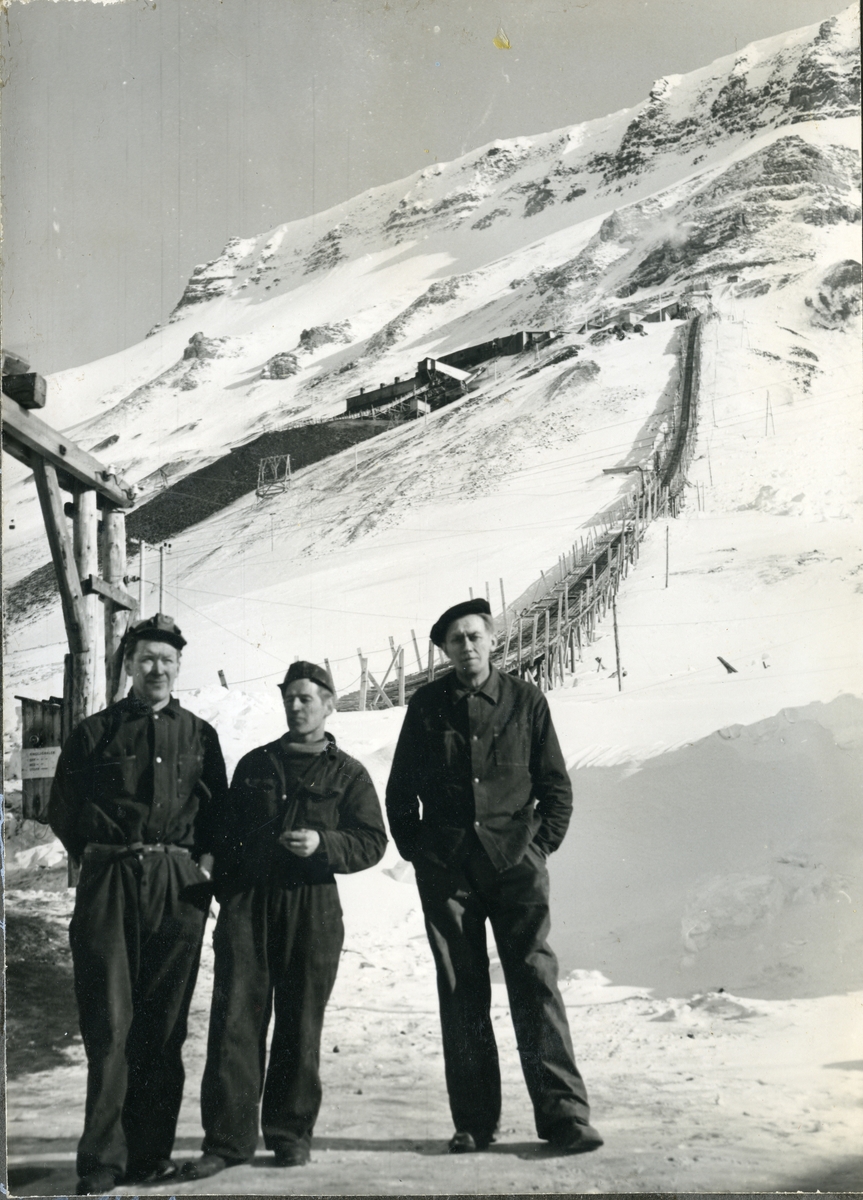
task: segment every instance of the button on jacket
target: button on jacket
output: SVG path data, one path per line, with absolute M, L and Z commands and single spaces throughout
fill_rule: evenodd
M 269 880 L 280 884 L 332 882 L 334 873 L 352 873 L 375 865 L 383 856 L 387 840 L 380 805 L 372 782 L 364 767 L 337 747 L 335 740 L 328 732 L 326 749 L 302 765 L 296 778 L 297 758 L 291 765 L 282 738 L 252 751 L 239 761 L 231 784 L 224 845 L 216 860 L 216 879 L 219 885 L 234 882 L 241 886 Z M 279 844 L 280 834 L 294 829 L 308 829 L 318 831 L 321 843 L 313 855 L 301 859 Z
M 398 742 L 385 798 L 391 832 L 401 855 L 409 861 L 419 855 L 445 866 L 466 850 L 466 832 L 472 828 L 495 867 L 500 871 L 519 862 L 530 842 L 546 856 L 558 848 L 566 832 L 572 809 L 572 789 L 545 697 L 535 686 L 492 668 L 486 683 L 475 693 L 462 686 L 453 672 L 420 688 L 410 700 Z
M 175 698 L 157 712 L 131 694 L 123 700 L 81 722 L 66 743 L 59 760 L 49 806 L 49 824 L 74 858 L 80 859 L 86 844 L 168 843 L 188 848 L 194 856 L 215 851 L 218 829 L 227 794 L 227 776 L 217 734 L 207 722 L 181 707 Z

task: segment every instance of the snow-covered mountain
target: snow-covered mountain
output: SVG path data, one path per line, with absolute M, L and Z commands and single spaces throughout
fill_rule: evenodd
M 429 623 L 452 598 L 490 587 L 496 605 L 502 578 L 509 602 L 521 595 L 634 479 L 602 475 L 603 466 L 649 462 L 653 448 L 668 431 L 677 384 L 680 322 L 646 326 L 647 337 L 597 342 L 576 333 L 586 319 L 651 309 L 662 296 L 681 298 L 710 314 L 701 373 L 702 456 L 709 442 L 711 479 L 704 505 L 819 520 L 856 514 L 854 385 L 859 377 L 859 19 L 854 5 L 822 24 L 759 42 L 691 74 L 660 79 L 641 106 L 537 137 L 500 141 L 256 237 L 232 240 L 218 258 L 197 268 L 171 316 L 140 344 L 110 358 L 51 377 L 46 417 L 140 485 L 142 500 L 260 433 L 339 415 L 347 395 L 414 372 L 417 361 L 521 329 L 556 329 L 564 338 L 534 357 L 500 359 L 479 390 L 458 403 L 298 472 L 289 494 L 258 503 L 251 494 L 174 538 L 168 560 L 168 607 L 192 637 L 182 680 L 188 688 L 210 684 L 220 666 L 234 686 L 269 686 L 295 654 L 330 659 L 342 689 L 355 681 L 358 644 L 382 668 L 389 635 L 410 648 L 413 629 L 423 650 Z M 8 682 L 57 690 L 63 635 L 58 605 L 34 609 L 11 623 Z M 13 586 L 48 560 L 34 488 L 15 464 L 7 488 L 6 575 Z M 763 425 L 767 390 L 774 433 L 756 445 L 740 443 Z M 800 454 L 820 437 L 825 459 Z M 580 347 L 575 364 L 560 348 Z M 608 688 L 607 671 L 589 686 Z M 845 455 L 844 479 L 832 468 Z

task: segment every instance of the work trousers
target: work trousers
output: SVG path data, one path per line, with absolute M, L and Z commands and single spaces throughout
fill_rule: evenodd
M 537 1132 L 544 1140 L 562 1136 L 577 1122 L 588 1122 L 589 1110 L 585 1085 L 575 1063 L 566 1013 L 557 984 L 558 963 L 546 940 L 550 928 L 548 872 L 542 854 L 531 845 L 518 865 L 498 872 L 476 838 L 465 860 L 446 868 L 419 857 L 414 864 L 429 940 L 436 966 L 446 1079 L 454 1127 L 485 1139 L 497 1129 L 501 1108 L 501 1087 L 498 1055 L 491 1017 L 491 989 L 486 938 L 486 920 L 490 921 L 504 975 L 523 1073 L 533 1105 Z
M 88 1063 L 88 1076 L 84 1131 L 78 1146 L 77 1167 L 81 1177 L 106 1166 L 120 1176 L 128 1169 L 145 1168 L 171 1156 L 185 1078 L 181 1050 L 187 1031 L 187 1017 L 196 980 L 210 891 L 190 855 L 164 852 L 92 859 L 86 852 L 69 931 L 79 1020 Z
M 215 973 L 206 1065 L 202 1085 L 203 1151 L 237 1162 L 253 1158 L 258 1136 L 258 1112 L 265 1072 L 267 1034 L 271 1011 L 275 1018 L 261 1112 L 261 1127 L 267 1149 L 278 1150 L 310 1143 L 322 1096 L 319 1068 L 321 1038 L 325 1009 L 336 977 L 344 936 L 341 907 L 335 882 L 290 887 L 261 883 L 222 897 L 219 917 L 214 935 Z

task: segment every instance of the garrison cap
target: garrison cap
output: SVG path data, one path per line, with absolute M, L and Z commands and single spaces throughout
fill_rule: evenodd
M 136 643 L 141 640 L 158 641 L 163 641 L 171 645 L 180 652 L 187 643 L 179 628 L 174 622 L 172 617 L 162 613 L 158 613 L 153 616 L 137 622 L 128 629 L 123 640 L 124 653 L 128 654 L 132 652 Z
M 327 689 L 335 696 L 336 692 L 333 680 L 329 671 L 324 667 L 308 661 L 301 660 L 291 664 L 282 683 L 278 685 L 283 694 L 286 687 L 294 681 L 304 679 L 314 682 Z
M 488 601 L 483 598 L 476 598 L 455 605 L 445 611 L 432 626 L 430 633 L 430 638 L 435 645 L 442 648 L 450 625 L 459 618 L 470 615 L 480 615 L 491 616 L 491 609 Z

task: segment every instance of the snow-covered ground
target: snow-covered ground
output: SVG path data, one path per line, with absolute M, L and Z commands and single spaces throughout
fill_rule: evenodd
M 617 599 L 624 690 L 618 692 L 610 621 L 550 701 L 577 795 L 572 829 L 552 864 L 554 930 L 577 1049 L 608 1146 L 588 1162 L 548 1158 L 535 1148 L 502 987 L 494 991 L 505 1072 L 504 1133 L 496 1152 L 462 1161 L 443 1155 L 449 1131 L 430 961 L 411 872 L 391 845 L 381 866 L 341 884 L 349 936 L 324 1040 L 325 1099 L 313 1167 L 289 1178 L 298 1193 L 859 1190 L 863 846 L 859 816 L 863 702 L 859 286 L 830 285 L 833 265 L 859 261 L 858 119 L 837 101 L 856 43 L 854 8 L 832 22 L 759 45 L 688 76 L 659 82 L 644 106 L 580 128 L 499 145 L 353 200 L 339 210 L 234 245 L 195 276 L 173 322 L 123 355 L 53 378 L 48 420 L 63 410 L 81 443 L 114 461 L 148 492 L 161 466 L 172 480 L 263 430 L 339 412 L 349 391 L 413 372 L 416 360 L 520 328 L 560 328 L 565 336 L 546 350 L 491 365 L 480 392 L 298 473 L 290 493 L 261 502 L 249 495 L 174 538 L 167 559 L 167 604 L 188 636 L 179 698 L 217 726 L 229 764 L 284 728 L 276 683 L 293 657 L 329 658 L 341 691 L 356 684 L 359 646 L 380 678 L 393 637 L 414 669 L 412 632 L 425 656 L 429 625 L 446 605 L 489 586 L 494 609 L 525 594 L 639 477 L 605 476 L 602 467 L 650 463 L 677 394 L 681 322 L 646 325 L 647 335 L 595 344 L 573 332 L 586 312 L 642 305 L 663 290 L 688 294 L 703 312 L 696 445 L 680 517 L 650 525 Z M 84 1095 L 81 1044 L 70 1045 L 67 1064 L 9 1080 L 10 1150 L 25 1192 L 69 1188 Z M 6 694 L 59 694 L 64 637 L 59 607 L 47 605 L 7 628 Z M 384 789 L 403 710 L 336 714 L 331 728 Z M 7 488 L 9 581 L 48 560 L 32 486 L 14 465 Z M 9 845 L 9 910 L 63 924 L 70 896 L 37 886 L 51 855 Z M 192 1017 L 179 1153 L 194 1153 L 212 963 L 208 948 Z M 285 1174 L 258 1165 L 227 1173 L 201 1191 L 282 1193 Z M 267 358 L 295 351 L 300 372 L 280 382 L 259 377 Z M 182 360 L 183 347 L 202 329 L 217 357 Z M 301 330 L 327 326 L 331 342 L 302 350 Z M 802 78 L 819 103 L 794 108 Z M 576 345 L 580 356 L 552 364 L 560 347 Z M 14 777 L 16 728 L 6 726 Z

